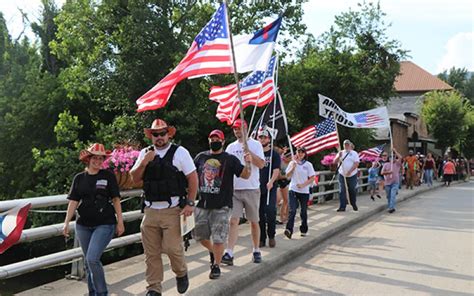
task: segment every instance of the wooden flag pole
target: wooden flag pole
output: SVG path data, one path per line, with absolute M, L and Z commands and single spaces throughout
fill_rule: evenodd
M 239 100 L 240 116 L 240 117 L 242 121 L 241 130 L 243 139 L 243 143 L 244 151 L 248 152 L 249 151 L 247 141 L 247 129 L 243 123 L 245 122 L 243 105 L 241 96 L 239 80 L 236 63 L 235 54 L 233 43 L 233 39 L 231 29 L 231 25 L 229 12 L 227 0 L 224 0 L 223 2 L 225 6 L 225 11 L 227 19 L 228 31 L 229 37 L 232 56 L 234 75 L 235 80 L 237 87 L 237 95 Z M 250 165 L 250 163 L 246 164 Z

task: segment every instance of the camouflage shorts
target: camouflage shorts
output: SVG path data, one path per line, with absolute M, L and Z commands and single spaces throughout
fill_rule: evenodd
M 206 209 L 195 207 L 195 227 L 193 231 L 193 238 L 198 241 L 204 240 L 208 240 L 212 239 L 212 243 L 226 243 L 227 241 L 229 230 L 229 222 L 231 210 L 229 207 L 225 207 L 218 209 Z

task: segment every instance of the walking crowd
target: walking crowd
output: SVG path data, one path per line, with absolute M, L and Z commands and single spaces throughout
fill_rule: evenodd
M 183 248 L 180 224 L 180 216 L 189 217 L 194 214 L 195 222 L 193 236 L 209 253 L 210 279 L 220 278 L 222 264 L 233 265 L 235 256 L 234 249 L 239 238 L 239 222 L 243 214 L 250 224 L 253 262 L 258 264 L 264 260 L 260 248 L 278 246 L 275 236 L 277 224 L 285 225 L 284 235 L 290 240 L 295 232 L 295 219 L 298 209 L 300 217 L 299 234 L 305 237 L 309 232 L 307 211 L 311 191 L 317 175 L 304 147 L 297 147 L 294 156 L 287 148 L 274 143 L 270 132 L 264 128 L 257 133 L 258 140 L 244 137 L 244 133 L 247 129 L 247 123 L 239 119 L 232 126 L 235 141 L 225 146 L 225 134 L 220 130 L 212 130 L 208 136 L 209 149 L 200 153 L 193 159 L 187 149 L 171 142 L 176 132 L 176 128 L 157 118 L 149 128 L 144 129 L 145 136 L 152 141 L 152 145 L 142 150 L 130 173 L 134 181 L 143 181 L 144 198 L 141 231 L 146 265 L 145 276 L 148 296 L 161 295 L 164 276 L 162 254 L 169 256 L 171 269 L 175 273 L 178 293 L 185 293 L 189 286 L 188 272 Z M 80 160 L 86 164 L 86 170 L 76 175 L 68 195 L 69 203 L 63 231 L 65 236 L 69 236 L 69 224 L 77 208 L 79 217 L 76 224 L 76 230 L 85 258 L 89 295 L 107 295 L 108 291 L 100 258 L 115 232 L 118 236 L 125 232 L 120 203 L 120 192 L 114 175 L 100 166 L 108 155 L 103 145 L 97 143 L 80 153 Z M 467 177 L 467 165 L 464 160 L 434 159 L 430 152 L 425 157 L 410 150 L 405 159 L 395 148 L 393 151 L 383 151 L 378 159 L 372 163 L 368 171 L 369 192 L 372 200 L 381 199 L 381 191 L 385 191 L 389 213 L 395 213 L 396 195 L 404 182 L 408 190 L 423 183 L 433 186 L 433 179 L 442 177 L 447 187 L 454 180 Z M 348 204 L 357 212 L 357 189 L 360 159 L 351 140 L 344 140 L 343 149 L 337 153 L 333 163 L 338 164 L 339 206 L 336 212 L 345 212 Z

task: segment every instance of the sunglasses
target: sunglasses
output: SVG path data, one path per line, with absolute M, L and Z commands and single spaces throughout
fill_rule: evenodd
M 389 155 L 382 155 L 382 157 L 387 157 Z
M 151 135 L 155 137 L 159 137 L 157 136 L 163 137 L 167 135 L 168 133 L 168 132 L 166 129 L 165 131 L 159 132 L 152 132 Z

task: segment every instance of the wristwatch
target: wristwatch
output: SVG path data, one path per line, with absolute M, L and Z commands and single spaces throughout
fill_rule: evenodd
M 186 199 L 186 205 L 193 207 L 195 206 L 195 204 L 194 200 Z

